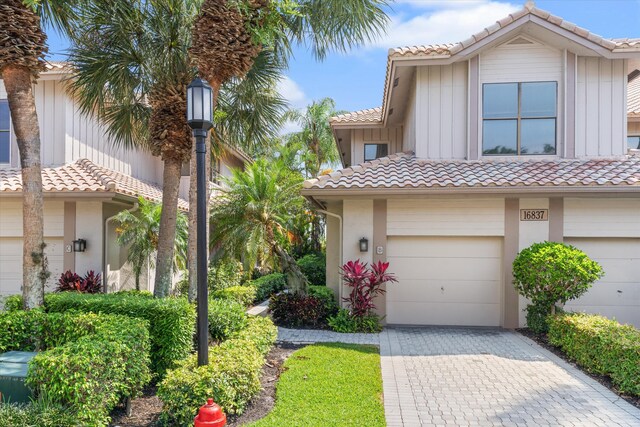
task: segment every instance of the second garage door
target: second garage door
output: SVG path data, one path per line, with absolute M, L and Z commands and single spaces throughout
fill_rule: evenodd
M 387 247 L 387 259 L 390 263 L 390 270 L 396 274 L 399 283 L 387 285 L 387 324 L 428 325 L 500 326 L 501 317 L 502 259 L 502 238 L 468 237 L 389 237 Z

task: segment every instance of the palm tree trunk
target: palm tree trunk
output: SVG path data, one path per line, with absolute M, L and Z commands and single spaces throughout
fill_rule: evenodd
M 192 302 L 196 301 L 197 295 L 197 213 L 196 209 L 197 203 L 197 181 L 196 177 L 197 169 L 197 165 L 195 149 L 195 142 L 192 148 L 190 164 L 189 206 L 188 221 L 189 230 L 188 237 L 187 259 L 188 269 L 188 300 Z
M 19 150 L 22 172 L 23 212 L 23 276 L 22 285 L 24 309 L 29 309 L 41 306 L 44 301 L 44 284 L 49 274 L 46 268 L 46 261 L 44 253 L 43 218 L 43 201 L 40 150 L 40 133 L 34 95 L 32 88 L 32 75 L 29 69 L 23 66 L 11 65 L 3 68 L 2 77 L 6 89 L 11 116 Z
M 154 296 L 160 298 L 169 296 L 172 284 L 174 252 L 176 232 L 176 223 L 177 217 L 179 188 L 181 173 L 181 161 L 174 158 L 169 158 L 164 161 L 163 180 L 163 189 L 162 210 L 159 231 L 157 253 L 156 272 L 154 290 Z

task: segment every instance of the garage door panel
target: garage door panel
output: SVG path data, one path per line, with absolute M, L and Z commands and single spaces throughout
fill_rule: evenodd
M 483 237 L 393 237 L 388 238 L 387 250 L 390 269 L 398 277 L 398 283 L 390 284 L 387 288 L 387 321 L 391 324 L 412 324 L 498 326 L 500 322 L 500 311 L 502 276 L 502 239 Z
M 475 303 L 471 304 L 459 303 L 430 303 L 408 302 L 401 305 L 394 305 L 392 304 L 387 306 L 387 315 L 388 319 L 393 319 L 393 323 L 399 324 L 416 325 L 445 325 L 466 326 L 470 325 L 477 326 L 495 326 L 500 324 L 500 310 L 498 304 L 479 304 Z
M 22 275 L 22 256 L 23 246 L 21 238 L 0 238 L 0 264 L 2 267 L 0 270 L 0 294 L 4 295 L 21 294 Z M 46 245 L 45 252 L 48 262 L 48 268 L 51 274 L 45 286 L 45 291 L 53 291 L 55 288 L 55 284 L 63 271 L 64 244 L 62 238 L 45 238 Z
M 423 280 L 427 277 L 433 280 L 468 280 L 487 279 L 500 280 L 500 272 L 495 268 L 501 261 L 497 258 L 445 258 L 441 257 L 433 258 L 419 258 L 415 257 L 407 258 L 387 257 L 390 264 L 390 271 L 394 272 L 400 280 Z
M 497 281 L 454 281 L 432 280 L 428 282 L 421 280 L 401 280 L 400 282 L 387 286 L 387 301 L 392 302 L 436 302 L 451 303 L 455 302 L 470 303 L 495 303 L 496 299 L 500 297 L 497 293 Z
M 631 238 L 627 239 L 617 238 L 566 238 L 566 242 L 584 251 L 588 256 L 601 264 L 605 273 L 604 277 L 593 285 L 582 297 L 566 304 L 566 310 L 581 311 L 598 314 L 640 327 L 640 239 Z
M 501 247 L 501 239 L 469 238 L 447 237 L 442 238 L 414 237 L 393 237 L 388 240 L 387 246 L 388 254 L 391 256 L 400 258 L 405 257 L 417 257 L 421 258 L 440 257 L 473 258 L 490 258 L 500 255 Z

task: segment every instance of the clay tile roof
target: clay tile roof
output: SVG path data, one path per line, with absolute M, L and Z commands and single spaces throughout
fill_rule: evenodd
M 636 77 L 628 83 L 627 100 L 627 115 L 632 116 L 640 117 L 640 77 Z
M 86 159 L 81 159 L 73 163 L 54 168 L 42 168 L 43 192 L 62 193 L 113 192 L 119 194 L 134 197 L 140 197 L 156 202 L 162 202 L 162 190 L 157 185 L 145 182 L 122 173 L 99 166 Z M 21 169 L 0 169 L 0 194 L 14 193 L 22 191 Z M 178 206 L 182 210 L 188 210 L 188 202 L 180 197 Z
M 329 118 L 329 122 L 333 124 L 334 123 L 380 123 L 382 119 L 381 118 L 381 114 L 382 110 L 380 106 L 375 108 L 367 109 L 343 114 Z
M 494 188 L 519 190 L 529 188 L 547 189 L 572 187 L 581 189 L 608 187 L 640 191 L 640 157 L 630 157 L 622 159 L 576 160 L 527 160 L 465 161 L 435 161 L 418 159 L 411 153 L 399 153 L 341 171 L 304 182 L 304 190 L 361 189 L 451 189 L 455 188 L 478 189 Z

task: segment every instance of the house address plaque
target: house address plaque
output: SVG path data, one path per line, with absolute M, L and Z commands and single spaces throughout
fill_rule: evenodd
M 548 221 L 548 209 L 520 209 L 520 221 Z

